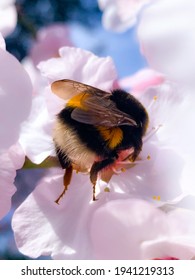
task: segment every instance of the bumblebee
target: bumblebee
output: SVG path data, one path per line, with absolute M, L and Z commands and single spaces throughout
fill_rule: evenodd
M 96 200 L 95 195 L 95 187 L 98 175 L 100 173 L 107 168 L 111 167 L 117 160 L 121 159 L 122 155 L 127 155 L 121 160 L 123 161 L 128 159 L 134 163 L 142 148 L 142 138 L 146 132 L 149 120 L 147 112 L 143 105 L 132 95 L 120 89 L 116 89 L 110 92 L 106 92 L 100 89 L 72 80 L 65 79 L 53 82 L 51 86 L 52 92 L 61 98 L 67 101 L 66 105 L 57 115 L 53 133 L 53 138 L 55 146 L 56 154 L 59 160 L 61 167 L 66 170 L 64 176 L 64 190 L 55 202 L 58 203 L 61 198 L 65 193 L 70 183 L 73 169 L 82 170 L 89 170 L 90 178 L 93 188 L 93 200 Z M 124 152 L 129 151 L 129 154 Z

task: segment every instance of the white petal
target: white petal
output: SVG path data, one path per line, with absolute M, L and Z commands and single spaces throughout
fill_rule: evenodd
M 16 174 L 16 169 L 20 169 L 24 162 L 24 154 L 19 145 L 14 145 L 8 150 L 0 153 L 0 219 L 5 216 L 10 209 L 11 205 L 11 199 L 13 194 L 15 193 L 16 189 L 14 185 L 14 182 Z
M 195 212 L 181 209 L 177 209 L 169 213 L 168 214 L 167 219 L 169 222 L 169 232 L 167 232 L 167 236 L 161 236 L 155 240 L 149 241 L 144 242 L 142 246 L 143 250 L 143 257 L 146 259 L 158 258 L 162 258 L 167 256 L 175 257 L 179 259 L 191 259 L 195 254 L 195 222 L 194 224 L 195 218 Z
M 163 1 L 154 1 L 153 4 L 143 11 L 138 31 L 139 40 L 140 40 L 142 52 L 147 59 L 150 66 L 156 70 L 168 76 L 168 78 L 176 81 L 182 83 L 190 84 L 194 85 L 195 59 L 194 55 L 195 39 L 193 28 L 195 24 L 195 19 L 194 15 L 195 11 L 195 4 L 193 0 L 172 0 L 174 1 L 165 0 Z
M 2 9 L 1 8 L 0 6 L 0 19 L 1 17 L 0 26 L 0 32 L 5 36 L 9 35 L 15 28 L 17 23 L 17 14 L 15 6 L 11 6 L 11 5 L 6 7 Z
M 18 248 L 24 254 L 35 258 L 41 255 L 50 255 L 55 259 L 89 259 L 93 258 L 90 243 L 88 231 L 88 224 L 91 219 L 91 212 L 94 207 L 97 207 L 98 203 L 90 203 L 92 196 L 92 188 L 90 182 L 89 184 L 88 176 L 74 173 L 71 183 L 68 190 L 65 195 L 61 200 L 59 206 L 54 202 L 63 190 L 63 171 L 57 170 L 54 169 L 51 173 L 40 182 L 34 191 L 21 205 L 14 214 L 12 224 Z
M 151 0 L 108 0 L 104 1 L 100 0 L 98 1 L 100 9 L 103 10 L 103 20 L 102 18 L 103 25 L 106 29 L 114 31 L 121 32 L 126 30 L 131 27 L 136 23 L 140 10 L 147 4 L 151 2 Z
M 26 72 L 18 61 L 10 54 L 4 50 L 0 49 L 0 63 L 1 67 L 0 74 L 0 118 L 1 122 L 0 139 L 0 148 L 7 148 L 16 142 L 18 138 L 19 134 L 20 125 L 22 121 L 26 119 L 29 113 L 31 104 L 32 85 L 31 84 L 30 79 Z
M 81 82 L 103 89 L 107 90 L 111 88 L 113 82 L 116 78 L 116 71 L 112 59 L 109 57 L 105 58 L 101 58 L 96 56 L 90 52 L 77 48 L 64 47 L 59 50 L 61 58 L 51 59 L 45 62 L 41 62 L 38 66 L 44 76 L 45 76 L 51 81 L 63 79 L 70 79 Z
M 123 200 L 119 200 L 111 201 L 101 207 L 94 213 L 90 232 L 94 251 L 97 259 L 141 259 L 141 245 L 143 240 L 152 239 L 160 233 L 164 231 L 165 218 L 164 213 L 154 208 L 146 202 L 134 199 L 125 199 Z
M 42 161 L 50 155 L 53 155 L 55 148 L 52 139 L 52 135 L 53 121 L 49 115 L 45 102 L 45 97 L 42 95 L 34 96 L 31 111 L 29 118 L 23 123 L 22 127 L 19 141 L 25 153 L 29 158 L 32 161 L 37 164 L 41 163 Z
M 119 200 L 111 201 L 101 207 L 94 213 L 90 232 L 94 251 L 96 258 L 101 259 L 151 259 L 160 258 L 164 259 L 168 258 L 189 259 L 193 257 L 195 252 L 195 238 L 194 240 L 195 229 L 194 225 L 195 213 L 190 211 L 182 210 L 177 210 L 167 214 L 162 212 L 151 205 L 141 200 L 131 199 L 127 199 L 125 200 Z
M 0 34 L 0 48 L 4 50 L 6 49 L 5 41 L 1 33 Z

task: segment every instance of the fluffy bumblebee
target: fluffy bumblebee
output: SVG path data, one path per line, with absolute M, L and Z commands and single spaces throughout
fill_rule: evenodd
M 128 159 L 133 162 L 139 154 L 142 148 L 142 138 L 146 131 L 149 121 L 147 112 L 141 103 L 130 94 L 120 89 L 113 90 L 112 92 L 106 92 L 94 87 L 71 80 L 64 79 L 53 82 L 51 88 L 54 93 L 61 98 L 68 100 L 64 109 L 61 110 L 57 116 L 53 136 L 57 156 L 63 169 L 66 169 L 64 177 L 64 189 L 62 193 L 55 202 L 58 203 L 70 184 L 73 167 L 78 170 L 90 170 L 90 178 L 93 188 L 93 200 L 95 200 L 95 189 L 98 173 L 113 165 L 118 160 L 124 160 Z M 125 155 L 124 159 L 121 155 Z

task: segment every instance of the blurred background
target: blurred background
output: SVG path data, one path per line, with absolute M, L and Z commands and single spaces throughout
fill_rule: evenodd
M 17 0 L 15 5 L 17 9 L 18 17 L 17 25 L 14 31 L 10 35 L 5 38 L 7 51 L 13 54 L 20 62 L 34 52 L 33 47 L 36 43 L 41 29 L 52 25 L 58 23 L 65 25 L 67 29 L 68 39 L 73 46 L 89 50 L 99 56 L 111 56 L 115 63 L 119 79 L 133 74 L 146 65 L 145 59 L 141 56 L 136 35 L 136 27 L 131 28 L 124 32 L 119 33 L 108 31 L 101 25 L 102 13 L 99 8 L 97 0 Z M 27 259 L 27 257 L 19 253 L 16 247 L 10 224 L 13 212 L 29 193 L 31 193 L 39 179 L 46 173 L 45 169 L 18 170 L 15 184 L 18 190 L 13 198 L 13 208 L 10 212 L 0 223 L 0 259 Z

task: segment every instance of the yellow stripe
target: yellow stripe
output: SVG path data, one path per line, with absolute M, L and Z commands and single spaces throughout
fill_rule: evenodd
M 88 109 L 83 105 L 83 101 L 90 95 L 86 93 L 79 93 L 79 94 L 73 97 L 68 101 L 67 106 L 69 106 L 75 108 L 80 108 L 84 110 Z
M 120 144 L 123 138 L 123 131 L 119 128 L 117 127 L 109 128 L 101 126 L 99 126 L 97 127 L 101 135 L 104 139 L 104 140 L 108 142 L 108 147 L 112 149 L 113 149 L 119 144 Z

